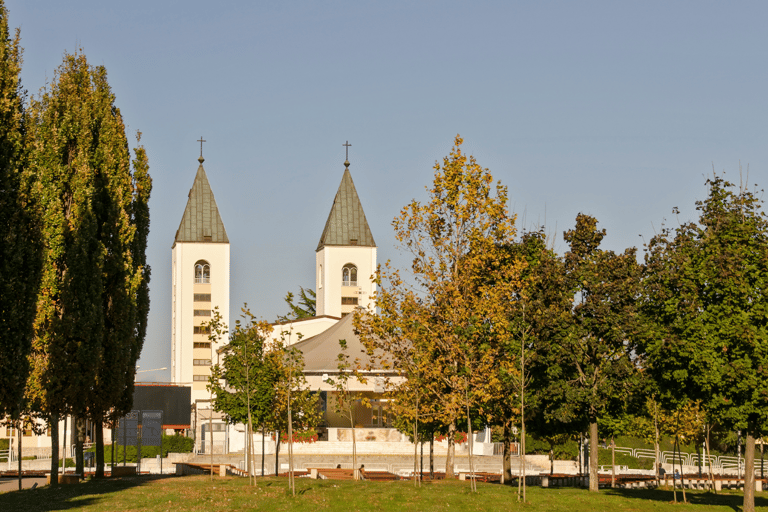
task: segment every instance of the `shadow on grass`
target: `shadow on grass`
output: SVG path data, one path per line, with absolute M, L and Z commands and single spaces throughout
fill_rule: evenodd
M 156 480 L 168 478 L 173 478 L 173 476 L 156 476 L 140 476 L 94 479 L 77 484 L 61 485 L 55 488 L 47 486 L 35 489 L 28 489 L 7 492 L 0 494 L 0 511 L 49 511 L 58 510 L 81 509 L 99 501 L 101 496 L 144 485 Z
M 714 506 L 728 507 L 736 511 L 741 511 L 743 503 L 743 494 L 740 492 L 721 492 L 717 494 L 705 491 L 696 491 L 686 490 L 686 497 L 688 502 L 695 505 Z M 608 489 L 600 491 L 607 494 L 611 494 L 624 497 L 630 499 L 635 499 L 655 501 L 669 503 L 674 502 L 674 494 L 672 490 L 660 489 Z M 760 496 L 761 493 L 756 493 L 755 502 L 755 508 L 768 508 L 768 498 Z M 683 501 L 682 490 L 677 490 L 677 500 L 680 504 Z

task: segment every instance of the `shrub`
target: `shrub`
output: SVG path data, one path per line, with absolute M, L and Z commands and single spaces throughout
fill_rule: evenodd
M 466 443 L 468 438 L 467 433 L 463 432 L 456 431 L 454 435 L 454 440 L 455 444 L 461 444 Z M 435 437 L 435 441 L 440 442 L 445 440 L 448 438 L 447 434 L 442 434 Z
M 315 443 L 318 439 L 318 435 L 315 430 L 311 429 L 307 430 L 301 430 L 292 432 L 293 443 Z M 288 437 L 287 432 L 281 432 L 281 438 L 280 442 L 284 444 L 288 442 Z
M 180 435 L 167 436 L 163 433 L 162 440 L 162 457 L 167 457 L 167 453 L 191 453 L 194 447 L 194 440 L 190 438 Z M 125 457 L 125 462 L 137 462 L 137 450 L 135 446 L 126 446 L 125 448 L 121 445 L 115 443 L 115 462 L 119 463 L 123 462 Z M 150 446 L 142 446 L 141 454 L 142 458 L 153 458 L 160 454 L 160 447 Z M 112 461 L 112 446 L 104 446 L 104 453 L 105 463 Z M 95 452 L 95 446 L 93 446 L 86 451 L 91 452 Z

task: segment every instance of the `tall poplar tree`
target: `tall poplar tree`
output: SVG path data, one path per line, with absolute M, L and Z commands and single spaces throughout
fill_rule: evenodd
M 37 290 L 40 268 L 40 249 L 38 228 L 29 190 L 29 173 L 26 168 L 26 137 L 25 92 L 21 85 L 20 76 L 22 57 L 19 31 L 12 37 L 9 30 L 8 11 L 0 0 L 0 355 L 0 417 L 7 415 L 17 420 L 23 407 L 23 397 L 29 368 L 28 357 L 31 347 Z
M 30 104 L 31 138 L 30 167 L 36 176 L 35 191 L 41 210 L 45 261 L 35 326 L 29 394 L 36 406 L 48 419 L 52 428 L 52 474 L 56 474 L 58 463 L 58 419 L 61 414 L 74 414 L 80 426 L 87 416 L 96 422 L 96 438 L 103 472 L 103 442 L 99 431 L 106 411 L 122 412 L 130 407 L 135 366 L 143 341 L 148 306 L 147 285 L 149 274 L 144 254 L 148 229 L 147 199 L 151 188 L 144 149 L 138 147 L 132 176 L 124 124 L 107 81 L 104 66 L 91 67 L 81 51 L 66 55 L 51 84 Z M 83 431 L 79 427 L 77 466 L 81 470 Z
M 649 322 L 651 335 L 644 341 L 649 370 L 658 382 L 664 401 L 672 405 L 687 400 L 699 400 L 709 420 L 729 429 L 740 430 L 746 436 L 745 459 L 744 511 L 754 511 L 754 470 L 755 438 L 766 433 L 768 426 L 768 240 L 768 223 L 762 202 L 756 193 L 744 187 L 738 187 L 716 175 L 706 181 L 710 190 L 707 199 L 696 203 L 699 214 L 698 222 L 689 222 L 673 230 L 666 229 L 651 241 L 646 258 L 643 311 Z

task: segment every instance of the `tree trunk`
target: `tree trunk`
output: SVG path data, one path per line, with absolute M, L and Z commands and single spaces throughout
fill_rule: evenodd
M 598 428 L 597 421 L 593 420 L 590 424 L 589 457 L 589 492 L 599 492 L 598 477 Z
M 611 487 L 615 489 L 615 438 L 612 437 L 611 451 L 612 459 L 612 472 Z
M 263 478 L 265 471 L 265 427 L 263 424 L 262 429 L 262 447 L 261 468 L 261 475 Z
M 414 449 L 413 472 L 413 478 L 414 486 L 416 486 L 418 478 L 417 476 L 418 466 L 418 447 L 417 434 L 418 436 L 417 427 L 416 421 L 413 426 L 413 439 Z
M 100 416 L 94 423 L 94 430 L 96 446 L 96 463 L 95 478 L 104 478 L 104 453 L 103 422 L 103 418 Z
M 359 468 L 357 467 L 356 444 L 356 434 L 354 424 L 354 420 L 353 407 L 350 401 L 349 414 L 351 425 L 352 434 L 353 468 L 353 477 L 356 473 L 354 472 Z
M 512 479 L 511 468 L 511 454 L 512 432 L 509 423 L 505 423 L 503 426 L 503 437 L 502 441 L 503 445 L 503 481 L 508 484 Z
M 445 480 L 452 479 L 455 477 L 454 469 L 455 449 L 455 441 L 456 425 L 454 420 L 449 424 L 448 433 L 448 449 L 446 457 Z
M 743 512 L 755 512 L 755 470 L 754 466 L 755 454 L 755 438 L 750 428 L 747 433 L 745 443 L 745 470 L 744 485 Z
M 18 432 L 18 470 L 18 490 L 21 491 L 23 487 L 22 468 L 22 461 L 23 457 L 22 453 L 23 427 L 23 421 L 21 418 L 18 423 L 19 427 L 17 430 Z M 9 453 L 9 459 L 10 457 L 10 451 Z
M 75 418 L 76 431 L 77 429 L 76 440 L 76 468 L 75 470 L 78 475 L 84 476 L 84 452 L 83 454 L 85 431 L 85 420 L 79 416 Z
M 655 472 L 657 487 L 660 486 L 660 474 L 659 470 L 660 460 L 659 439 L 658 418 L 658 406 L 655 407 L 654 414 L 654 419 L 655 435 L 654 439 L 655 461 Z
M 465 404 L 467 412 L 468 438 L 467 440 L 468 444 L 469 466 L 470 476 L 470 484 L 472 492 L 476 492 L 476 480 L 474 472 L 473 457 L 473 437 L 471 419 L 470 415 L 469 406 L 468 393 L 465 398 L 466 400 Z
M 59 449 L 59 432 L 58 415 L 53 413 L 50 417 L 51 443 L 52 443 L 51 448 L 51 486 L 57 486 L 58 484 Z
M 430 478 L 432 480 L 434 480 L 434 432 L 432 432 L 430 436 L 430 447 L 429 458 Z
M 713 471 L 710 457 L 710 453 L 709 438 L 710 428 L 707 423 L 706 428 L 705 448 L 706 452 L 705 456 L 707 460 L 709 476 L 711 481 L 712 486 L 712 490 L 717 494 L 717 490 L 715 488 L 715 483 Z
M 521 480 L 522 490 L 522 499 L 524 504 L 527 498 L 526 495 L 526 488 L 527 484 L 526 477 L 526 433 L 523 410 L 521 407 L 521 458 L 522 476 Z
M 67 445 L 67 434 L 68 420 L 69 416 L 65 414 L 64 416 L 63 439 L 63 446 L 60 447 L 63 453 L 62 473 L 65 472 L 66 467 L 67 451 L 68 446 Z M 71 425 L 68 427 L 71 429 Z M 56 417 L 58 418 L 58 414 Z
M 293 432 L 292 427 L 292 419 L 291 402 L 290 385 L 288 388 L 288 446 L 289 470 L 289 485 L 291 489 L 293 497 L 296 494 L 293 469 L 293 443 L 292 436 Z
M 275 476 L 279 476 L 279 458 L 280 436 L 280 432 L 278 429 L 276 432 L 276 441 L 275 462 Z

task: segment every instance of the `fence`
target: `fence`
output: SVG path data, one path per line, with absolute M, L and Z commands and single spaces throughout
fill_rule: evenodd
M 723 470 L 737 470 L 741 472 L 745 471 L 745 459 L 742 457 L 710 455 L 706 456 L 696 453 L 682 452 L 660 451 L 659 461 L 664 464 L 673 464 L 683 466 L 692 466 L 696 467 L 701 466 L 703 470 L 708 470 L 710 466 L 715 473 Z M 616 453 L 624 453 L 636 458 L 644 458 L 655 459 L 656 455 L 654 450 L 650 449 L 619 447 L 615 447 Z M 755 460 L 755 472 L 760 471 L 760 459 Z

